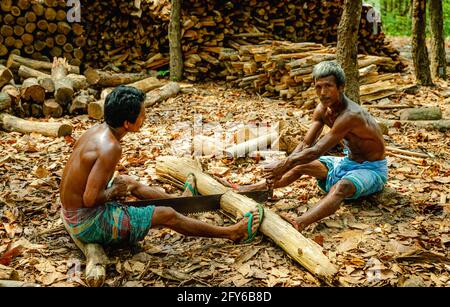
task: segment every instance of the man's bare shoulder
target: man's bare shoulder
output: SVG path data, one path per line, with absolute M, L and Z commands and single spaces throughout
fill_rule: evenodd
M 88 131 L 80 139 L 84 145 L 84 152 L 87 153 L 89 152 L 94 154 L 98 157 L 113 156 L 119 155 L 123 152 L 119 142 L 114 138 L 110 132 L 106 130 L 99 126 L 91 128 L 92 130 Z

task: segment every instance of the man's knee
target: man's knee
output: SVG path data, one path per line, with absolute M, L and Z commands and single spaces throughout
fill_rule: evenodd
M 350 181 L 345 179 L 342 179 L 336 183 L 332 192 L 335 195 L 339 197 L 346 198 L 351 196 L 356 192 L 356 188 L 354 184 Z
M 173 225 L 177 222 L 178 218 L 178 214 L 173 208 L 169 207 L 156 207 L 153 215 L 152 222 L 153 225 L 162 225 L 169 226 Z

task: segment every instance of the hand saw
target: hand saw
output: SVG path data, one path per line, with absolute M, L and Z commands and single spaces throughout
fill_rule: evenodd
M 204 195 L 183 197 L 169 198 L 150 199 L 134 201 L 123 202 L 123 205 L 140 207 L 152 205 L 157 206 L 165 206 L 170 207 L 179 212 L 187 214 L 204 212 L 218 210 L 220 209 L 220 200 L 223 194 L 214 194 L 210 195 Z M 272 195 L 273 190 L 260 190 L 262 191 L 241 192 L 237 194 L 246 196 L 258 202 L 263 202 L 269 199 Z

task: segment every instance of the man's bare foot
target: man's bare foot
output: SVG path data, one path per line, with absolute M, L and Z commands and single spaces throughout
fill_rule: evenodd
M 256 233 L 260 226 L 262 221 L 261 220 L 260 212 L 259 212 L 258 208 L 253 208 L 250 212 L 252 215 L 252 217 L 251 234 L 248 233 L 248 223 L 250 218 L 249 216 L 245 216 L 241 221 L 234 225 L 236 229 L 233 233 L 233 234 L 230 239 L 236 243 L 238 243 L 247 240 L 251 235 Z
M 291 224 L 297 231 L 301 232 L 304 228 L 304 227 L 300 221 L 299 220 L 300 218 L 291 213 L 283 212 L 282 212 L 278 215 Z
M 186 180 L 184 193 L 183 191 L 182 196 L 184 197 L 193 196 L 198 194 L 197 192 L 196 179 L 194 174 L 190 173 L 187 177 Z

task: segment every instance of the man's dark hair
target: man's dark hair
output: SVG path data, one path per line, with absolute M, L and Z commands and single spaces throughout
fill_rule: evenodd
M 115 128 L 123 126 L 124 122 L 127 121 L 134 124 L 140 113 L 142 105 L 145 99 L 145 93 L 142 91 L 133 87 L 120 85 L 114 89 L 111 93 L 108 94 L 105 100 L 104 113 L 105 122 L 110 126 Z
M 315 82 L 318 79 L 326 77 L 333 75 L 335 78 L 335 82 L 338 87 L 345 84 L 345 74 L 343 70 L 340 65 L 333 61 L 324 61 L 314 66 L 312 75 Z

